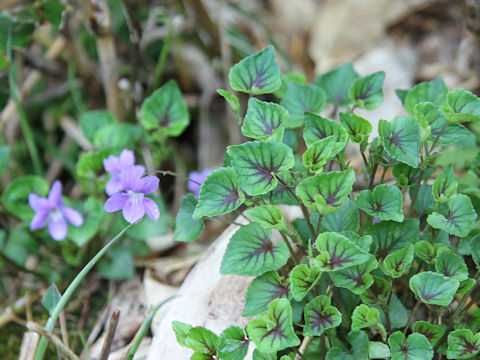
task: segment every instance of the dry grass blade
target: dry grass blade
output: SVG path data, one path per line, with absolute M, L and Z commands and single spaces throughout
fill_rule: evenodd
M 120 308 L 116 308 L 112 313 L 108 323 L 108 326 L 104 343 L 101 352 L 99 360 L 107 360 L 110 353 L 110 351 L 114 338 L 115 333 L 118 323 L 120 315 Z
M 46 337 L 59 351 L 61 353 L 68 359 L 73 360 L 80 360 L 78 356 L 61 341 L 62 340 L 52 333 L 45 330 L 43 327 L 36 323 L 28 321 L 26 325 L 29 331 L 33 331 L 41 335 Z

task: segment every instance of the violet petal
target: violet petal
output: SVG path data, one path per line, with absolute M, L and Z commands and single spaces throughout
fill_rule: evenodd
M 130 166 L 122 169 L 120 173 L 120 178 L 122 182 L 123 186 L 125 190 L 131 190 L 137 193 L 139 181 L 141 177 L 145 172 L 145 168 L 140 165 L 133 165 L 135 166 Z
M 48 230 L 52 238 L 57 241 L 62 240 L 66 237 L 67 233 L 67 223 L 65 219 L 62 215 L 58 215 L 60 216 L 52 216 L 48 224 Z
M 145 214 L 145 208 L 142 200 L 140 200 L 133 196 L 130 196 L 128 200 L 126 202 L 123 208 L 122 212 L 125 219 L 127 221 L 130 223 L 134 223 L 141 219 Z
M 111 155 L 109 156 L 103 160 L 104 169 L 109 173 L 114 174 L 119 174 L 122 168 L 120 164 L 120 160 L 117 156 Z
M 63 207 L 62 210 L 63 215 L 68 222 L 77 227 L 82 225 L 83 223 L 83 218 L 81 214 L 76 210 L 70 207 Z
M 45 227 L 47 218 L 50 212 L 45 210 L 41 210 L 36 212 L 36 213 L 33 217 L 30 224 L 30 229 L 31 231 L 35 231 L 44 227 Z
M 106 191 L 107 195 L 111 196 L 123 190 L 123 184 L 119 176 L 115 175 L 107 182 L 105 189 L 105 193 Z
M 50 191 L 48 195 L 48 202 L 51 207 L 55 208 L 60 206 L 63 205 L 62 194 L 62 185 L 60 181 L 56 180 L 53 184 Z
M 159 185 L 159 180 L 156 176 L 150 175 L 139 179 L 138 183 L 138 187 L 137 189 L 139 193 L 148 194 L 150 194 L 154 192 L 158 189 Z
M 46 211 L 48 212 L 51 208 L 47 199 L 48 198 L 45 198 L 41 197 L 34 193 L 30 193 L 28 198 L 29 204 L 34 211 L 37 212 L 42 211 Z
M 129 198 L 129 196 L 125 193 L 116 193 L 105 202 L 104 207 L 105 211 L 108 212 L 113 212 L 118 211 L 122 209 Z
M 121 153 L 120 154 L 119 159 L 120 167 L 123 168 L 125 167 L 134 165 L 135 161 L 135 157 L 134 152 L 128 149 L 123 149 Z
M 158 220 L 160 213 L 159 209 L 155 201 L 149 198 L 144 198 L 143 200 L 143 204 L 146 212 L 149 217 L 154 220 Z

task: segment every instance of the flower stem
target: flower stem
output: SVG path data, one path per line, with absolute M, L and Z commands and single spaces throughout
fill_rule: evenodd
M 84 267 L 68 287 L 52 312 L 45 326 L 45 330 L 50 332 L 52 331 L 61 311 L 63 310 L 73 293 L 80 284 L 81 282 L 93 267 L 100 259 L 129 228 L 135 224 L 130 224 L 126 227 L 106 244 Z M 34 360 L 41 360 L 44 356 L 47 344 L 47 339 L 43 335 L 39 342 L 36 352 Z
M 412 310 L 407 323 L 403 331 L 404 336 L 405 335 L 412 321 L 413 317 L 417 310 L 421 302 L 419 299 Z

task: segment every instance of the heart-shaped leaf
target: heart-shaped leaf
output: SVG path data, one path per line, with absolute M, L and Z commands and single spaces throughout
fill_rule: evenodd
M 258 140 L 267 140 L 281 142 L 282 140 L 285 127 L 285 123 L 289 115 L 288 111 L 280 105 L 273 103 L 260 101 L 255 98 L 251 98 L 248 102 L 248 109 L 241 129 L 243 134 L 248 137 Z
M 310 172 L 317 174 L 323 172 L 323 166 L 329 158 L 337 154 L 332 153 L 336 143 L 333 136 L 330 136 L 326 138 L 315 142 L 310 145 L 301 157 L 305 166 Z
M 318 212 L 323 215 L 335 212 L 346 200 L 352 189 L 353 184 L 355 181 L 355 174 L 352 168 L 342 172 L 331 172 L 310 177 L 300 182 L 296 188 L 296 192 L 299 197 L 306 206 L 311 209 Z
M 469 278 L 466 279 L 461 281 L 460 282 L 460 286 L 457 291 L 456 295 L 464 295 L 471 290 L 476 283 L 475 279 Z
M 280 172 L 292 168 L 294 164 L 294 157 L 291 149 L 285 144 L 273 142 L 253 141 L 239 145 L 229 146 L 227 150 L 232 159 L 232 163 L 241 187 L 248 195 L 254 196 L 264 194 L 274 189 L 277 185 L 278 181 L 275 176 Z
M 348 94 L 351 83 L 360 76 L 354 70 L 352 63 L 347 63 L 319 76 L 315 79 L 314 83 L 325 91 L 327 101 L 336 105 L 344 107 L 348 105 L 350 102 Z
M 365 304 L 361 304 L 355 308 L 352 314 L 351 321 L 352 319 L 352 330 L 359 330 L 368 327 L 372 327 L 378 323 L 380 316 L 380 312 L 375 308 L 371 308 Z
M 451 123 L 468 122 L 480 120 L 480 99 L 470 92 L 464 89 L 456 89 L 449 92 L 446 97 L 447 106 L 443 107 L 447 122 Z
M 369 341 L 368 337 L 366 333 L 360 330 L 351 330 L 347 336 L 347 340 L 350 345 L 350 349 L 342 348 L 338 346 L 334 346 L 329 350 L 325 359 L 328 360 L 369 360 Z
M 381 71 L 369 75 L 355 79 L 350 86 L 349 91 L 349 98 L 354 105 L 363 109 L 372 110 L 379 106 L 383 99 L 383 93 L 382 88 L 385 77 L 385 72 Z
M 370 261 L 373 257 L 372 255 L 364 251 L 346 237 L 340 234 L 332 232 L 327 232 L 319 235 L 316 241 L 316 246 L 320 253 L 315 259 L 315 265 L 319 267 L 320 270 L 329 272 L 336 271 L 352 266 L 359 265 Z
M 271 239 L 271 230 L 263 228 L 254 222 L 245 226 L 240 227 L 231 238 L 222 261 L 220 270 L 222 274 L 233 274 L 251 276 L 259 276 L 266 272 L 280 268 L 286 263 L 289 257 L 289 252 L 285 243 L 272 244 Z
M 243 329 L 237 326 L 230 326 L 221 333 L 220 338 L 220 343 L 218 347 L 218 354 L 222 359 L 227 360 L 243 360 L 247 353 L 249 345 L 249 341 L 246 337 Z
M 182 201 L 181 206 L 177 214 L 176 219 L 174 235 L 174 240 L 182 242 L 192 242 L 196 240 L 204 230 L 204 225 L 202 220 L 196 219 L 193 218 L 193 213 L 198 201 L 192 193 L 188 193 L 190 194 L 185 195 Z
M 104 126 L 116 124 L 117 120 L 112 114 L 107 111 L 101 110 L 93 110 L 84 112 L 80 116 L 79 122 L 82 131 L 86 138 L 91 142 L 93 142 L 94 136 L 97 131 Z
M 373 283 L 366 291 L 361 294 L 361 300 L 365 303 L 369 305 L 375 305 L 383 303 L 387 300 L 391 292 L 392 286 L 392 282 L 384 278 L 376 276 L 373 276 Z
M 349 267 L 335 272 L 331 272 L 330 276 L 336 286 L 341 287 L 347 288 L 355 294 L 359 295 L 365 292 L 373 283 L 373 278 L 370 272 L 377 268 L 378 265 L 376 260 L 372 257 L 370 260 L 363 264 Z
M 445 331 L 445 329 L 441 326 L 432 324 L 428 322 L 424 321 L 416 321 L 413 327 L 413 331 L 421 334 L 425 336 L 429 341 L 432 346 L 435 346 L 442 337 Z
M 292 72 L 284 74 L 283 74 L 281 78 L 281 87 L 273 93 L 280 99 L 284 99 L 288 85 L 292 82 L 294 82 L 302 84 L 306 84 L 307 80 L 306 76 L 302 73 L 296 72 Z
M 384 260 L 389 254 L 402 249 L 412 243 L 416 243 L 418 239 L 419 229 L 419 219 L 407 219 L 401 223 L 391 221 L 385 222 L 380 222 L 373 224 L 367 228 L 365 235 L 372 235 L 373 241 L 374 252 L 378 260 Z
M 273 46 L 269 46 L 261 51 L 253 55 L 247 57 L 241 60 L 230 69 L 229 76 L 230 85 L 233 90 L 256 95 L 275 92 L 281 85 L 281 71 L 275 60 L 275 51 Z
M 261 352 L 268 353 L 276 352 L 290 347 L 299 345 L 300 341 L 294 331 L 292 324 L 292 309 L 290 303 L 287 299 L 276 299 L 269 304 L 267 312 L 260 318 L 250 321 L 247 326 L 247 331 L 250 338 Z
M 70 227 L 68 231 L 68 238 L 72 240 L 78 247 L 82 247 L 96 235 L 102 223 L 103 218 L 105 214 L 103 203 L 95 196 L 90 196 L 87 200 L 83 202 L 83 208 L 81 211 L 84 217 L 82 226 L 78 227 Z
M 468 279 L 468 269 L 466 264 L 463 258 L 446 248 L 442 248 L 437 254 L 435 265 L 437 272 L 442 274 L 447 277 L 461 281 Z
M 425 102 L 430 102 L 437 105 L 445 104 L 446 99 L 445 99 L 448 92 L 448 89 L 444 82 L 442 78 L 441 78 L 428 82 L 423 82 L 414 86 L 408 93 L 405 98 L 405 108 L 410 115 L 415 115 L 415 108 L 417 104 Z
M 325 94 L 322 89 L 314 85 L 310 85 L 294 82 L 290 82 L 288 85 L 285 96 L 280 103 L 284 108 L 288 110 L 289 116 L 286 122 L 286 128 L 296 128 L 302 126 L 304 123 L 304 113 L 309 112 L 317 114 L 323 110 L 325 103 Z
M 361 117 L 351 113 L 340 113 L 339 115 L 341 124 L 345 127 L 350 137 L 353 142 L 358 143 L 362 145 L 362 151 L 364 151 L 366 146 L 368 142 L 368 137 L 371 132 L 373 128 L 369 121 Z
M 419 333 L 414 333 L 405 338 L 405 336 L 401 331 L 397 331 L 390 336 L 388 340 L 392 355 L 392 360 L 432 360 L 434 352 L 431 345 L 426 337 Z
M 288 226 L 285 221 L 283 215 L 281 211 L 278 207 L 271 205 L 264 205 L 251 208 L 245 211 L 244 214 L 253 221 L 265 228 L 273 228 L 283 232 L 288 232 Z
M 474 333 L 479 331 L 480 329 L 480 308 L 476 307 L 472 307 L 468 312 L 464 314 L 460 321 L 454 324 L 454 328 L 455 330 L 460 329 L 469 329 Z
M 388 255 L 384 260 L 381 267 L 384 273 L 393 278 L 399 278 L 409 269 L 412 264 L 414 256 L 414 245 L 410 244 L 403 249 L 399 250 Z
M 277 360 L 277 357 L 276 352 L 270 353 L 264 353 L 260 351 L 257 349 L 255 349 L 253 353 L 253 360 Z
M 385 150 L 392 158 L 396 160 L 414 167 L 418 167 L 418 160 L 419 138 L 418 124 L 416 119 L 412 117 L 400 116 L 401 117 L 396 117 L 390 122 L 383 120 L 379 120 L 379 133 L 383 142 Z
M 449 211 L 447 217 L 437 212 L 430 214 L 427 218 L 428 223 L 432 228 L 439 229 L 456 236 L 461 237 L 467 236 L 477 216 L 471 202 L 470 198 L 466 195 L 461 194 L 457 194 L 450 197 L 448 201 L 448 207 Z
M 404 217 L 402 209 L 403 203 L 403 197 L 401 191 L 395 186 L 384 184 L 376 186 L 373 190 L 374 191 L 366 190 L 361 191 L 357 197 L 356 202 L 357 206 L 368 214 L 383 220 L 393 220 L 399 222 L 403 221 Z
M 370 341 L 369 344 L 369 359 L 381 359 L 390 358 L 391 356 L 391 352 L 389 346 L 381 342 L 375 341 Z
M 9 212 L 18 217 L 25 220 L 31 219 L 34 213 L 28 202 L 29 193 L 34 193 L 40 196 L 46 196 L 49 190 L 49 186 L 45 179 L 39 176 L 27 175 L 28 176 L 23 176 L 13 179 L 5 189 L 4 193 L 2 194 L 1 201 L 3 205 Z
M 196 352 L 208 355 L 209 357 L 205 357 L 202 359 L 207 359 L 211 358 L 216 355 L 217 350 L 220 342 L 220 338 L 216 334 L 209 330 L 201 326 L 197 326 L 190 329 L 187 334 L 184 342 L 186 347 L 190 348 Z
M 289 296 L 289 287 L 283 284 L 277 272 L 273 271 L 270 271 L 254 279 L 248 288 L 245 300 L 245 306 L 242 316 L 248 316 L 255 315 L 267 310 L 268 304 L 278 298 Z
M 237 118 L 241 118 L 240 111 L 240 103 L 238 97 L 234 95 L 223 89 L 216 89 L 217 93 L 223 97 L 227 101 Z
M 329 231 L 338 232 L 347 231 L 351 231 L 355 232 L 358 231 L 359 225 L 359 214 L 357 206 L 351 201 L 348 198 L 339 209 L 339 210 L 333 213 L 325 215 L 322 221 L 321 228 L 322 232 Z
M 333 135 L 336 143 L 337 143 L 333 151 L 335 154 L 344 149 L 348 141 L 349 136 L 347 130 L 340 124 L 335 121 L 307 112 L 305 115 L 305 126 L 303 136 L 306 145 L 309 146 L 315 142 L 326 138 Z
M 458 182 L 457 182 L 455 173 L 452 165 L 448 165 L 442 172 L 435 180 L 434 182 L 432 191 L 435 201 L 442 203 L 447 202 L 449 198 L 457 192 Z
M 140 112 L 140 121 L 146 130 L 158 130 L 162 136 L 179 136 L 189 124 L 190 120 L 188 109 L 183 100 L 181 92 L 176 82 L 172 79 L 159 89 L 153 92 L 150 96 L 146 98 L 142 104 Z
M 476 355 L 480 352 L 480 333 L 473 335 L 470 329 L 461 329 L 451 332 L 448 336 L 448 344 L 447 355 L 448 359 L 469 359 Z
M 430 134 L 428 138 L 433 141 L 438 137 L 437 143 L 447 145 L 463 139 L 470 135 L 472 133 L 463 126 L 459 124 L 448 124 L 444 114 L 438 105 L 428 102 L 416 104 L 415 113 L 422 128 Z
M 185 342 L 189 332 L 193 327 L 191 325 L 177 321 L 173 321 L 172 324 L 172 328 L 175 333 L 177 341 L 181 346 L 186 346 Z
M 196 219 L 206 216 L 212 217 L 215 216 L 228 213 L 235 210 L 244 202 L 245 196 L 241 190 L 235 173 L 233 169 L 229 167 L 224 167 L 212 172 L 205 180 L 200 189 L 199 198 L 198 203 L 193 214 L 193 218 Z
M 456 292 L 460 284 L 459 281 L 434 272 L 427 271 L 427 272 L 418 273 L 409 280 L 410 288 L 421 301 L 428 304 L 447 306 L 451 303 Z
M 318 268 L 314 266 L 310 268 L 305 264 L 301 264 L 296 266 L 292 271 L 290 277 L 291 288 L 293 296 L 296 301 L 301 301 L 311 290 L 318 282 L 320 280 L 321 274 Z
M 51 315 L 61 298 L 61 295 L 58 289 L 55 284 L 56 283 L 51 283 L 44 295 L 42 299 L 42 304 L 44 307 L 49 313 Z
M 437 251 L 446 246 L 443 244 L 437 244 L 433 245 L 428 241 L 417 241 L 419 242 L 415 242 L 414 247 L 415 255 L 425 262 L 429 264 L 433 264 L 435 262 L 437 254 Z
M 312 300 L 306 305 L 304 310 L 305 326 L 303 330 L 304 336 L 319 336 L 327 330 L 327 329 L 339 326 L 342 320 L 341 314 L 338 309 L 331 305 L 330 298 L 324 295 L 320 295 Z

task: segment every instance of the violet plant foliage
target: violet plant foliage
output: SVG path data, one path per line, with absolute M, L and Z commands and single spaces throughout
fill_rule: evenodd
M 238 96 L 223 90 L 217 91 L 226 99 L 238 117 L 242 132 L 248 139 L 244 144 L 228 146 L 223 166 L 204 179 L 200 191 L 190 184 L 189 188 L 199 199 L 187 194 L 177 217 L 175 241 L 192 241 L 202 233 L 204 219 L 219 217 L 231 219 L 242 211 L 249 224 L 239 226 L 228 244 L 220 268 L 222 274 L 255 276 L 246 293 L 244 316 L 255 315 L 243 329 L 235 324 L 218 334 L 202 327 L 174 321 L 172 327 L 180 344 L 193 350 L 192 359 L 244 360 L 250 345 L 254 345 L 253 359 L 339 359 L 430 360 L 434 358 L 472 359 L 480 353 L 480 315 L 474 305 L 480 299 L 479 222 L 476 217 L 480 209 L 480 155 L 476 158 L 470 170 L 460 174 L 455 157 L 450 157 L 446 171 L 442 153 L 475 141 L 480 121 L 480 98 L 464 89 L 449 90 L 442 79 L 421 83 L 408 90 L 398 90 L 397 94 L 409 115 L 379 121 L 378 137 L 371 137 L 372 123 L 355 113 L 358 108 L 372 110 L 382 103 L 384 72 L 360 76 L 349 63 L 316 77 L 314 84 L 307 84 L 304 77 L 289 73 L 282 76 L 276 63 L 274 48 L 271 46 L 234 64 L 229 74 L 231 89 L 249 94 L 248 109 L 241 115 Z M 351 165 L 347 147 L 356 147 L 361 154 L 364 166 L 360 174 Z M 279 204 L 299 206 L 303 216 L 297 219 L 286 219 Z

